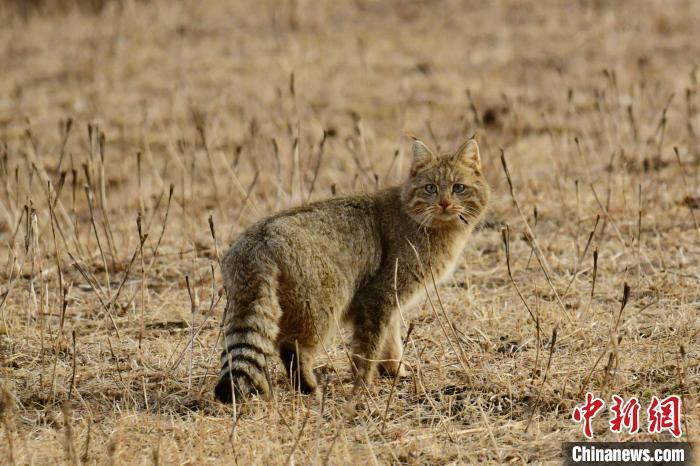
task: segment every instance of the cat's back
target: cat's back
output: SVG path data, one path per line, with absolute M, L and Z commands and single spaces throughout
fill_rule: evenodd
M 255 223 L 241 235 L 240 239 L 249 238 L 269 243 L 279 241 L 291 244 L 308 240 L 322 241 L 328 238 L 339 239 L 351 234 L 371 233 L 376 227 L 375 221 L 376 213 L 375 199 L 370 195 L 357 195 L 330 199 L 293 208 L 280 212 Z
M 376 195 L 354 195 L 321 201 L 283 211 L 259 221 L 243 232 L 232 245 L 225 259 L 225 265 L 241 267 L 261 259 L 269 259 L 287 268 L 293 273 L 305 268 L 314 267 L 321 262 L 344 270 L 349 274 L 360 275 L 369 273 L 378 266 L 381 259 L 381 228 Z

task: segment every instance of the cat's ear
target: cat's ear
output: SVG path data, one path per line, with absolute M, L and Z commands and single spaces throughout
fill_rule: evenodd
M 418 139 L 414 139 L 412 146 L 413 159 L 411 172 L 414 173 L 416 170 L 432 161 L 436 158 L 434 154 L 423 142 Z
M 468 140 L 459 147 L 453 156 L 454 160 L 460 160 L 472 164 L 477 168 L 481 168 L 481 160 L 479 148 L 476 140 L 473 138 Z

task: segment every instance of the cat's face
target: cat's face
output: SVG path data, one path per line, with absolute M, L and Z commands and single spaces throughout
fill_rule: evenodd
M 489 187 L 481 171 L 481 164 L 478 146 L 475 140 L 470 139 L 452 154 L 436 155 L 421 141 L 415 140 L 413 144 L 413 161 L 409 177 L 402 189 L 402 199 L 407 213 L 422 226 L 436 228 L 459 225 L 474 226 L 485 210 L 489 199 Z

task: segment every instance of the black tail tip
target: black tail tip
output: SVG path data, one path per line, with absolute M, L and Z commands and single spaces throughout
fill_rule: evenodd
M 232 404 L 234 400 L 234 393 L 236 401 L 241 401 L 252 396 L 267 396 L 267 386 L 258 388 L 240 377 L 232 377 L 229 375 L 220 378 L 214 390 L 216 399 L 223 403 Z
M 229 404 L 233 403 L 233 397 L 232 384 L 230 378 L 221 378 L 218 382 L 216 386 L 214 391 L 216 399 L 223 403 Z

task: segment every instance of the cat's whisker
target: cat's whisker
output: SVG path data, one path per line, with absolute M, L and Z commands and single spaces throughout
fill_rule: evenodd
M 431 223 L 433 219 L 433 215 L 429 212 L 424 212 L 420 221 L 419 226 L 420 229 L 425 229 Z
M 429 208 L 424 210 L 415 212 L 416 219 L 419 225 L 419 229 L 423 229 L 427 227 L 432 220 L 433 215 Z

